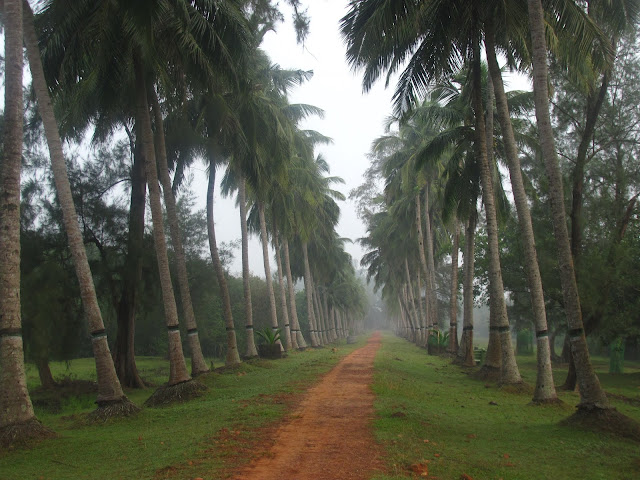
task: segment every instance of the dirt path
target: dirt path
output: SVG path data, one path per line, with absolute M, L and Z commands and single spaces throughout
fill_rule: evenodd
M 380 334 L 376 333 L 368 340 L 367 345 L 349 354 L 318 383 L 308 391 L 299 407 L 286 422 L 275 433 L 274 446 L 269 449 L 265 456 L 259 458 L 233 477 L 237 480 L 366 480 L 382 469 L 381 449 L 375 442 L 372 431 L 373 407 L 374 396 L 370 388 L 375 354 L 380 345 Z

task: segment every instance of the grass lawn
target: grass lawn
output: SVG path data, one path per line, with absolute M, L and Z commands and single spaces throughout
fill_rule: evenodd
M 329 348 L 290 353 L 287 359 L 274 361 L 252 360 L 232 369 L 212 373 L 197 379 L 210 388 L 203 396 L 187 403 L 164 408 L 145 408 L 136 417 L 120 419 L 99 425 L 86 425 L 82 420 L 94 407 L 95 393 L 74 397 L 63 404 L 61 412 L 54 414 L 36 407 L 37 418 L 59 434 L 58 438 L 42 442 L 30 450 L 0 452 L 0 480 L 22 479 L 61 480 L 100 479 L 159 479 L 163 478 L 190 479 L 194 478 L 217 479 L 224 477 L 225 457 L 251 443 L 254 430 L 277 422 L 288 410 L 287 398 L 301 392 L 348 353 L 365 343 L 363 336 L 356 345 L 339 345 L 335 353 Z M 169 377 L 167 361 L 156 358 L 139 357 L 137 363 L 143 378 L 159 385 Z M 63 375 L 76 379 L 95 379 L 93 359 L 74 360 L 68 369 L 64 363 L 52 364 L 54 377 Z M 155 389 L 150 388 L 145 390 L 127 391 L 128 397 L 140 407 Z M 30 366 L 28 374 L 29 388 L 37 387 L 39 383 L 36 369 Z
M 530 406 L 530 394 L 512 393 L 469 377 L 469 371 L 452 365 L 448 359 L 427 355 L 425 350 L 396 337 L 385 335 L 375 365 L 374 390 L 376 394 L 376 436 L 388 451 L 389 474 L 376 476 L 376 480 L 400 479 L 414 475 L 421 478 L 458 479 L 464 478 L 517 480 L 532 479 L 640 479 L 640 445 L 634 442 L 572 428 L 558 426 L 558 422 L 572 414 L 579 399 L 576 393 L 560 392 L 564 405 L 548 406 Z M 626 362 L 624 375 L 608 375 L 608 359 L 596 358 L 594 362 L 604 388 L 609 392 L 640 400 L 640 365 Z M 535 357 L 517 357 L 522 376 L 531 385 L 535 385 Z M 612 404 L 626 415 L 640 421 L 640 408 L 612 397 Z M 566 370 L 555 369 L 555 384 L 563 383 Z
M 558 426 L 558 422 L 572 414 L 579 399 L 576 393 L 561 392 L 563 406 L 529 406 L 530 394 L 512 393 L 469 377 L 470 370 L 451 365 L 449 359 L 433 356 L 401 339 L 385 333 L 375 364 L 374 389 L 376 396 L 375 434 L 387 451 L 388 472 L 374 480 L 406 479 L 411 477 L 447 480 L 525 479 L 640 479 L 640 444 L 603 434 Z M 228 478 L 231 468 L 250 456 L 296 402 L 298 395 L 348 353 L 365 344 L 362 336 L 356 345 L 339 345 L 334 353 L 330 348 L 291 353 L 287 359 L 274 361 L 255 360 L 198 378 L 210 388 L 201 398 L 166 408 L 144 408 L 138 416 L 90 426 L 83 420 L 94 407 L 95 393 L 73 396 L 59 404 L 57 413 L 36 406 L 37 417 L 60 435 L 28 449 L 0 452 L 0 480 L 29 479 L 209 479 Z M 625 375 L 609 375 L 607 358 L 594 359 L 604 389 L 616 395 L 611 402 L 624 413 L 640 421 L 640 364 L 625 364 Z M 51 365 L 55 378 L 95 379 L 93 360 L 85 359 Z M 159 385 L 168 378 L 168 365 L 163 359 L 140 357 L 137 362 L 144 378 Z M 522 376 L 531 385 L 535 380 L 535 357 L 517 357 Z M 153 393 L 153 388 L 126 392 L 138 406 Z M 31 390 L 39 385 L 36 369 L 28 367 L 28 383 Z M 556 369 L 556 383 L 563 383 L 565 371 Z M 635 399 L 633 404 L 623 402 L 623 397 Z

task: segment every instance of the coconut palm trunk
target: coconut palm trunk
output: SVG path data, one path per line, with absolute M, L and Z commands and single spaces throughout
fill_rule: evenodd
M 0 317 L 0 445 L 7 446 L 14 442 L 12 430 L 28 424 L 38 425 L 27 388 L 24 360 L 20 303 L 20 184 L 23 132 L 23 95 L 22 91 L 23 65 L 23 23 L 22 0 L 4 0 L 5 54 L 5 83 L 4 154 L 0 169 L 2 194 L 0 200 L 0 306 L 2 313 Z M 29 433 L 25 432 L 25 436 L 30 437 Z
M 134 63 L 136 86 L 136 125 L 144 150 L 145 163 L 151 210 L 152 215 L 153 235 L 161 286 L 166 324 L 168 330 L 170 371 L 168 384 L 171 386 L 191 380 L 186 365 L 183 352 L 176 304 L 171 280 L 163 222 L 163 216 L 155 156 L 152 131 L 147 98 L 147 88 L 143 66 L 139 54 L 134 54 Z
M 278 279 L 280 288 L 281 306 L 284 325 L 283 329 L 285 340 L 285 349 L 288 351 L 298 347 L 294 336 L 292 339 L 291 329 L 287 305 L 287 299 L 282 268 L 282 264 L 279 235 L 277 227 L 277 223 L 274 215 L 273 228 L 274 242 L 275 248 Z
M 430 202 L 429 185 L 427 184 L 424 189 L 424 213 L 425 229 L 424 231 L 426 240 L 425 244 L 427 253 L 428 275 L 426 278 L 426 283 L 429 294 L 428 298 L 429 306 L 429 312 L 431 319 L 431 326 L 436 328 L 439 324 L 438 305 L 436 289 L 435 272 L 434 245 L 431 224 Z
M 567 318 L 572 355 L 575 363 L 581 401 L 579 407 L 585 409 L 608 408 L 608 401 L 592 366 L 585 336 L 579 297 L 571 253 L 565 213 L 562 178 L 559 167 L 549 112 L 548 78 L 547 67 L 547 55 L 544 18 L 541 0 L 528 0 L 529 21 L 532 45 L 533 82 L 535 107 L 540 142 L 548 181 L 554 234 L 557 243 L 559 272 L 562 287 L 565 311 Z
M 421 268 L 425 279 L 429 279 L 429 271 L 425 252 L 422 225 L 421 201 L 419 192 L 414 196 L 415 210 L 415 222 L 418 241 L 418 251 Z M 428 337 L 430 333 L 430 294 L 428 286 L 428 280 L 425 284 L 425 304 L 424 321 L 421 321 L 420 333 L 421 337 L 420 341 L 423 345 L 427 344 Z
M 474 208 L 468 220 L 465 237 L 464 264 L 463 295 L 463 329 L 459 347 L 457 354 L 457 359 L 463 366 L 475 366 L 475 361 L 473 353 L 473 333 L 474 327 L 473 312 L 474 292 L 473 294 L 475 235 L 477 214 Z
M 312 272 L 310 276 L 311 282 L 312 298 L 312 302 L 314 311 L 313 315 L 316 335 L 320 346 L 326 344 L 326 339 L 324 335 L 324 328 L 322 319 L 322 315 L 318 305 L 318 297 L 317 290 L 315 287 L 315 283 Z
M 310 267 L 308 257 L 307 243 L 303 241 L 302 245 L 304 268 L 304 281 L 307 304 L 307 310 L 310 330 L 311 346 L 315 348 L 320 346 L 316 330 L 316 324 L 313 311 L 313 291 Z
M 321 303 L 320 292 L 319 287 L 316 286 L 314 281 L 314 293 L 313 297 L 316 314 L 316 322 L 320 331 L 321 344 L 325 346 L 328 342 L 327 331 L 326 318 L 323 311 Z M 313 274 L 312 276 L 312 282 L 313 280 Z
M 288 240 L 285 238 L 283 239 L 284 253 L 285 271 L 287 278 L 287 285 L 289 293 L 291 318 L 292 324 L 292 337 L 295 337 L 299 349 L 305 349 L 307 345 L 302 334 L 297 314 L 297 308 L 295 298 L 295 293 L 292 275 L 291 271 Z
M 414 294 L 413 284 L 411 280 L 410 270 L 409 267 L 408 260 L 405 256 L 404 262 L 405 274 L 405 281 L 407 282 L 408 300 L 411 307 L 414 320 L 414 342 L 417 343 L 419 342 L 419 328 L 420 322 Z
M 227 338 L 227 351 L 225 361 L 225 365 L 234 365 L 240 363 L 240 358 L 237 345 L 237 341 L 234 323 L 232 313 L 231 302 L 224 270 L 222 265 L 217 246 L 217 242 L 215 233 L 214 210 L 215 168 L 215 163 L 212 159 L 210 164 L 206 203 L 207 217 L 207 225 L 210 251 L 223 302 L 223 314 Z
M 175 197 L 173 191 L 169 174 L 162 114 L 155 90 L 152 86 L 149 90 L 155 124 L 155 138 L 156 156 L 158 163 L 158 171 L 164 197 L 166 211 L 175 258 L 175 265 L 182 306 L 187 332 L 189 348 L 191 353 L 191 374 L 195 376 L 210 371 L 208 367 L 202 353 L 190 291 L 181 231 L 179 225 Z
M 455 229 L 453 236 L 452 256 L 451 279 L 450 319 L 449 342 L 449 352 L 455 354 L 459 348 L 458 341 L 457 319 L 458 311 L 458 263 L 459 247 L 460 225 L 456 217 L 454 221 Z
M 125 396 L 118 378 L 110 351 L 90 269 L 72 195 L 59 132 L 43 70 L 31 9 L 26 2 L 24 9 L 24 19 L 25 23 L 24 38 L 40 114 L 42 119 L 51 159 L 52 169 L 57 194 L 62 211 L 65 230 L 79 284 L 83 307 L 89 326 L 97 372 L 98 394 L 96 402 L 100 408 L 118 404 L 129 405 L 122 413 L 129 413 L 137 409 Z
M 490 75 L 495 93 L 496 108 L 503 137 L 515 204 L 517 212 L 521 243 L 523 247 L 524 255 L 523 261 L 531 297 L 532 308 L 536 330 L 537 356 L 537 378 L 533 398 L 535 403 L 555 401 L 557 397 L 553 379 L 548 330 L 542 283 L 539 269 L 532 223 L 526 194 L 512 125 L 502 78 L 496 56 L 493 26 L 493 22 L 489 19 L 486 25 L 485 42 Z
M 422 277 L 420 269 L 415 269 L 416 281 L 416 287 L 418 300 L 419 322 L 419 331 L 418 346 L 425 346 L 426 344 L 427 331 L 426 327 L 425 306 L 428 311 L 428 298 L 425 294 L 424 308 L 423 306 L 422 295 Z
M 485 126 L 482 101 L 479 32 L 473 42 L 473 63 L 472 67 L 473 87 L 473 106 L 475 114 L 475 137 L 477 152 L 479 156 L 483 197 L 486 218 L 489 249 L 489 286 L 492 291 L 496 317 L 495 328 L 499 334 L 501 350 L 501 364 L 499 382 L 503 384 L 513 384 L 522 382 L 512 347 L 510 329 L 507 315 L 501 271 L 497 221 L 492 170 L 488 159 Z
M 268 248 L 268 240 L 265 213 L 265 207 L 263 202 L 259 201 L 257 202 L 259 217 L 264 268 L 266 280 L 267 291 L 269 299 L 270 314 L 271 320 L 271 327 L 274 333 L 278 330 L 278 322 L 275 297 L 272 280 Z M 283 348 L 280 339 L 276 342 Z
M 410 327 L 409 337 L 408 338 L 410 341 L 415 343 L 417 335 L 416 326 L 415 310 L 410 305 L 410 300 L 409 293 L 410 285 L 405 283 L 403 289 L 402 300 L 402 304 L 405 310 L 407 319 L 408 319 Z
M 495 292 L 489 289 L 489 336 L 486 356 L 481 371 L 484 378 L 500 380 L 501 362 L 501 352 L 500 325 L 496 322 L 498 318 L 499 305 L 495 303 Z M 492 171 L 493 181 L 496 181 L 493 168 L 494 164 L 494 153 L 493 149 L 494 139 L 494 130 L 493 126 L 494 114 L 493 104 L 494 98 L 491 76 L 487 77 L 487 89 L 485 125 L 485 134 L 487 149 L 487 160 Z
M 250 275 L 248 255 L 248 234 L 246 200 L 246 183 L 244 177 L 240 175 L 238 186 L 238 199 L 240 215 L 241 228 L 242 256 L 243 283 L 245 307 L 245 323 L 247 348 L 245 358 L 253 358 L 258 356 L 255 340 L 253 324 L 252 305 L 250 283 Z

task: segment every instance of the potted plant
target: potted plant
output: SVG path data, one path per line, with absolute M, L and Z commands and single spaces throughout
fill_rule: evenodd
M 445 353 L 448 346 L 449 338 L 449 332 L 441 332 L 437 329 L 433 329 L 430 333 L 428 339 L 427 346 L 429 354 L 434 355 Z
M 277 359 L 282 358 L 282 347 L 278 342 L 280 339 L 280 329 L 274 329 L 270 327 L 265 327 L 264 329 L 256 331 L 257 335 L 262 339 L 264 343 L 262 343 L 257 346 L 259 355 L 262 358 Z

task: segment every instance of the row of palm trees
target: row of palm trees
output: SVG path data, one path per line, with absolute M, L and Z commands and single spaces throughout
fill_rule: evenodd
M 434 286 L 429 282 L 435 268 L 424 259 L 434 254 L 428 225 L 434 225 L 434 212 L 447 227 L 452 241 L 452 272 L 457 272 L 458 240 L 461 223 L 466 227 L 464 254 L 464 326 L 457 354 L 461 362 L 473 365 L 472 328 L 474 234 L 477 223 L 477 201 L 481 194 L 486 224 L 489 260 L 490 334 L 488 352 L 482 371 L 505 385 L 522 383 L 513 352 L 501 270 L 498 218 L 503 197 L 492 153 L 498 140 L 509 170 L 535 323 L 539 370 L 532 401 L 542 403 L 558 400 L 552 378 L 548 329 L 532 224 L 518 156 L 519 150 L 513 126 L 515 99 L 508 99 L 496 54 L 505 56 L 509 67 L 527 71 L 533 76 L 533 94 L 540 150 L 547 175 L 563 300 L 583 412 L 608 408 L 608 402 L 591 365 L 585 336 L 564 205 L 563 185 L 550 122 L 547 63 L 549 56 L 595 97 L 591 105 L 595 109 L 600 79 L 605 83 L 612 69 L 617 38 L 637 22 L 639 2 L 622 0 L 497 2 L 444 1 L 438 0 L 381 2 L 365 0 L 353 1 L 341 25 L 350 65 L 363 71 L 363 86 L 366 91 L 382 76 L 400 72 L 394 96 L 394 116 L 400 127 L 393 136 L 374 141 L 374 166 L 385 180 L 384 196 L 379 207 L 368 214 L 368 235 L 363 241 L 371 250 L 363 260 L 388 301 L 416 342 L 423 344 L 436 324 L 431 300 Z M 450 350 L 457 351 L 457 282 L 451 287 Z M 494 138 L 494 103 L 502 138 Z M 488 77 L 483 69 L 480 51 L 484 50 L 488 65 Z M 441 203 L 436 209 L 432 205 L 435 196 Z M 586 134 L 588 143 L 593 133 L 593 127 Z M 425 284 L 423 305 L 421 284 Z M 423 201 L 426 212 L 419 209 Z
M 223 183 L 226 195 L 237 191 L 243 235 L 243 274 L 245 287 L 247 343 L 246 357 L 257 357 L 253 331 L 247 247 L 248 229 L 261 232 L 272 329 L 283 331 L 284 349 L 306 348 L 295 305 L 294 279 L 304 278 L 311 346 L 320 346 L 345 335 L 365 313 L 364 292 L 336 231 L 341 195 L 331 187 L 341 179 L 330 177 L 327 162 L 313 152 L 318 143 L 331 141 L 319 133 L 298 128 L 300 120 L 323 112 L 315 106 L 288 104 L 289 89 L 309 79 L 312 73 L 273 66 L 258 45 L 279 15 L 278 8 L 265 1 L 226 0 L 222 1 L 150 0 L 139 2 L 55 0 L 45 1 L 35 17 L 27 0 L 5 2 L 7 81 L 6 98 L 12 100 L 6 116 L 4 178 L 0 223 L 3 227 L 3 266 L 0 273 L 7 313 L 0 321 L 2 392 L 0 399 L 0 429 L 5 444 L 43 429 L 36 419 L 26 386 L 20 329 L 19 222 L 20 160 L 22 145 L 22 46 L 24 42 L 50 154 L 57 195 L 63 211 L 64 225 L 78 278 L 96 361 L 98 389 L 98 416 L 129 415 L 139 409 L 128 400 L 121 386 L 143 386 L 135 365 L 133 338 L 137 289 L 141 278 L 141 252 L 147 185 L 155 249 L 159 272 L 168 338 L 170 371 L 167 387 L 155 393 L 175 397 L 177 392 L 195 391 L 193 377 L 208 372 L 199 341 L 177 215 L 175 194 L 190 163 L 201 157 L 208 166 L 207 214 L 210 250 L 221 290 L 227 339 L 226 365 L 241 362 L 225 277 L 216 242 L 213 213 L 215 175 L 218 168 L 225 169 Z M 131 204 L 125 289 L 121 297 L 115 353 L 111 355 L 67 176 L 62 139 L 79 140 L 88 129 L 93 129 L 93 142 L 108 140 L 116 131 L 126 130 L 132 145 Z M 191 373 L 187 369 L 169 263 L 163 217 L 164 200 L 191 360 Z M 276 250 L 281 301 L 278 313 L 269 260 L 269 244 Z M 302 30 L 306 27 L 304 13 L 296 8 Z

